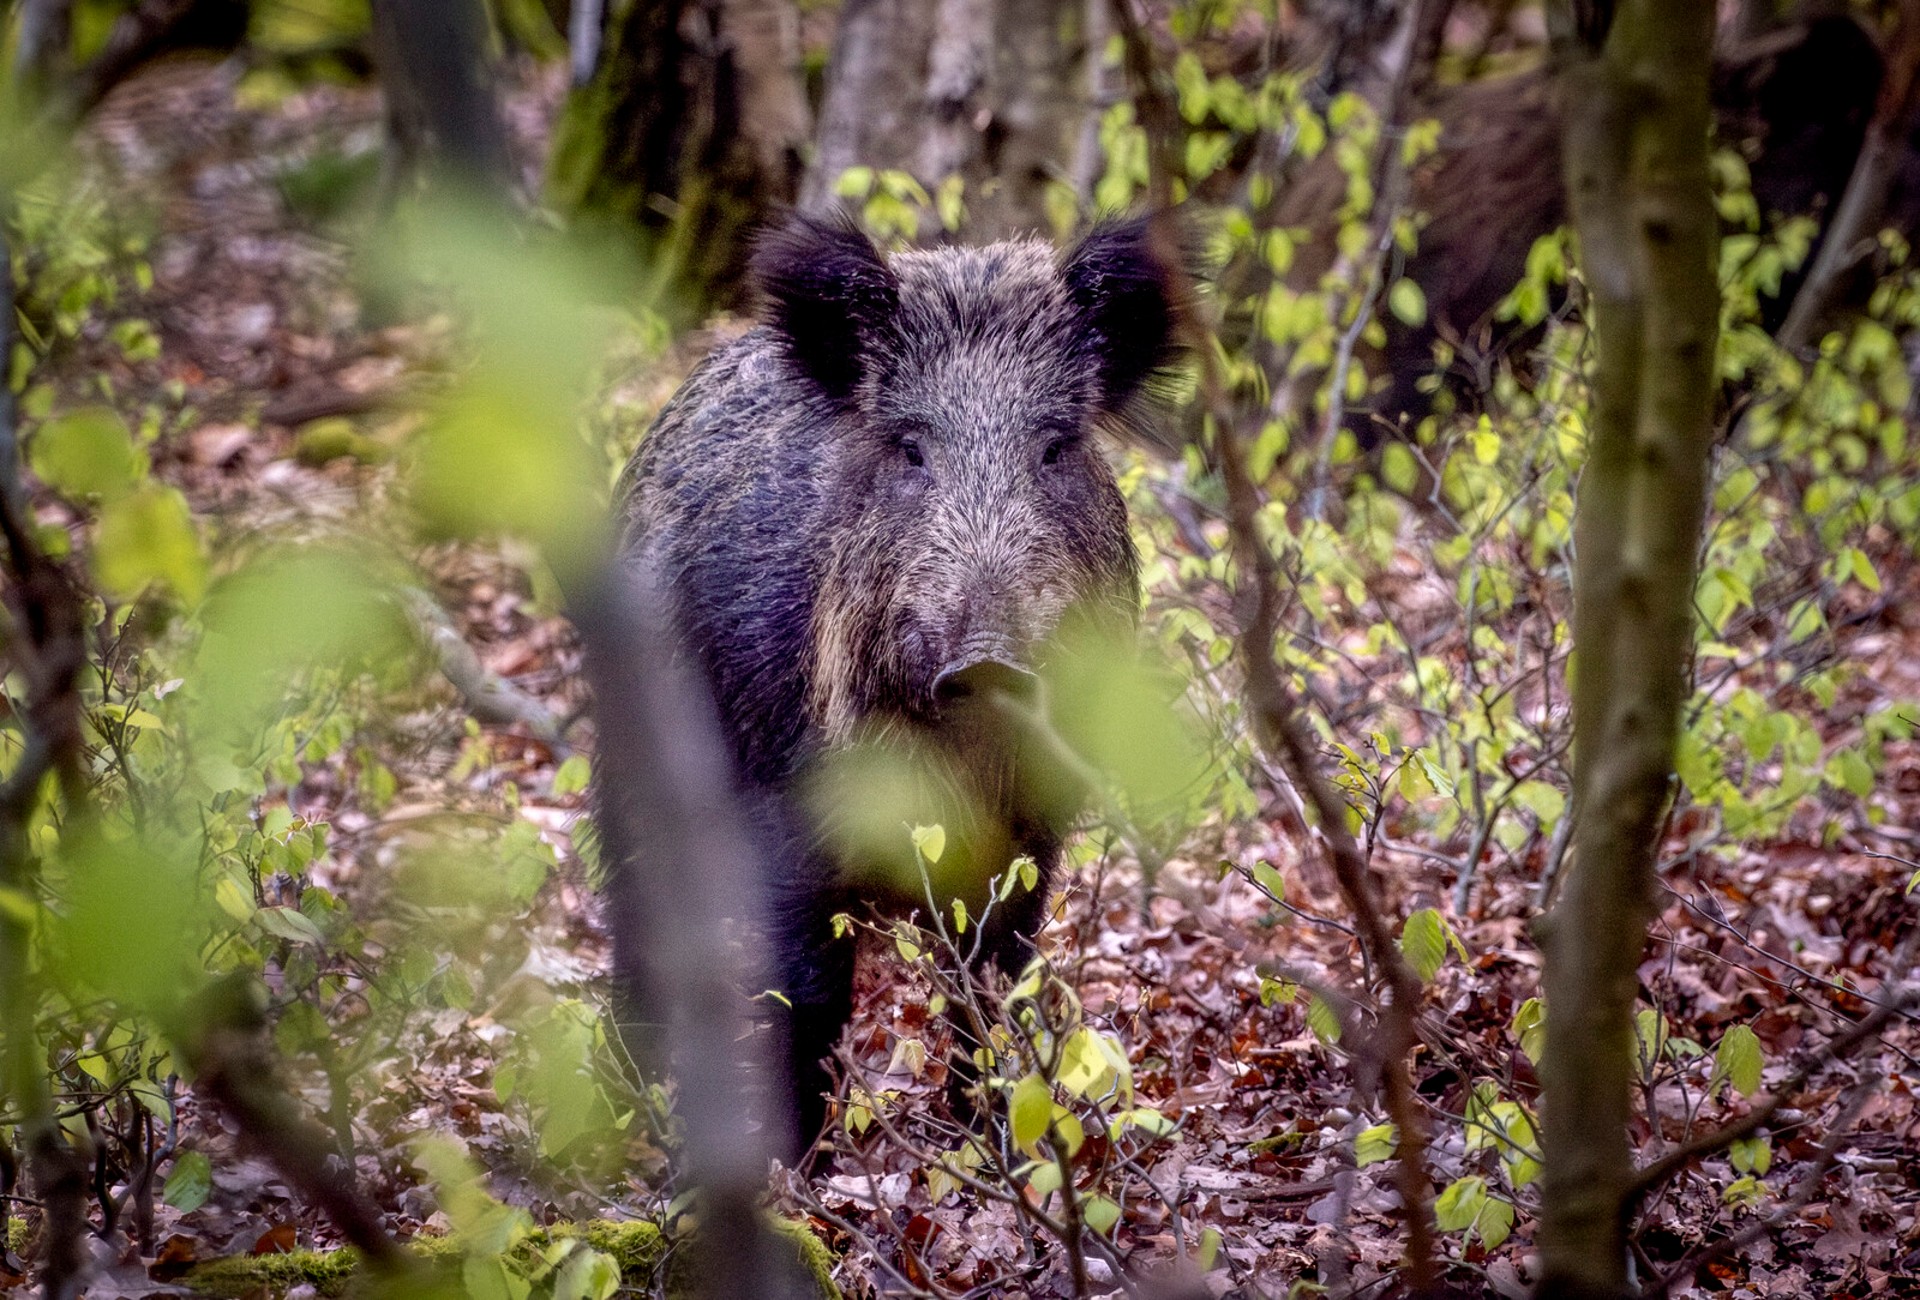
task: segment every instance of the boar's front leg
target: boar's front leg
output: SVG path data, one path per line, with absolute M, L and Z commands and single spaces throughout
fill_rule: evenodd
M 774 985 L 789 1005 L 770 999 L 778 1046 L 775 1059 L 783 1065 L 789 1147 L 780 1154 L 790 1166 L 803 1169 L 824 1126 L 833 1077 L 827 1062 L 851 1016 L 855 947 L 852 935 L 834 937 L 832 916 L 846 909 L 842 900 L 792 888 L 774 900 L 774 912 L 769 919 Z

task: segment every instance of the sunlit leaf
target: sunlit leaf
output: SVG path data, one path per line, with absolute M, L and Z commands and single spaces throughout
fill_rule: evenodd
M 1386 1123 L 1365 1128 L 1356 1136 L 1354 1145 L 1356 1165 L 1362 1168 L 1391 1158 L 1397 1147 L 1397 1129 L 1392 1123 Z
M 101 509 L 94 538 L 93 557 L 94 570 L 104 590 L 123 599 L 135 598 L 151 584 L 164 583 L 185 601 L 198 601 L 206 583 L 206 561 L 184 497 L 173 487 L 151 484 L 107 502 Z
M 210 1162 L 207 1156 L 197 1151 L 187 1151 L 178 1156 L 164 1184 L 163 1198 L 167 1205 L 183 1213 L 190 1213 L 204 1205 L 212 1191 L 212 1174 Z
M 28 445 L 29 461 L 34 473 L 51 488 L 72 499 L 118 496 L 135 485 L 142 470 L 141 458 L 123 419 L 109 407 L 84 407 L 42 423 Z
M 1709 1090 L 1715 1090 L 1722 1081 L 1729 1082 L 1742 1096 L 1752 1096 L 1759 1089 L 1764 1063 L 1764 1056 L 1758 1037 L 1748 1025 L 1737 1024 L 1728 1028 L 1722 1037 L 1715 1054 L 1715 1066 Z
M 1047 1131 L 1053 1108 L 1052 1090 L 1045 1079 L 1037 1074 L 1028 1074 L 1015 1085 L 1009 1103 L 1009 1120 L 1015 1145 L 1023 1149 L 1031 1149 Z
M 1516 1010 L 1509 1028 L 1518 1041 L 1521 1049 L 1537 1067 L 1543 1059 L 1545 1043 L 1545 1007 L 1540 998 L 1527 998 Z

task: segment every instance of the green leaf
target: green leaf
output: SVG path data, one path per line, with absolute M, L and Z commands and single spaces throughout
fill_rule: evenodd
M 1100 1095 L 1110 1087 L 1113 1070 L 1099 1044 L 1096 1031 L 1083 1025 L 1066 1039 L 1062 1047 L 1058 1077 L 1059 1085 L 1076 1096 L 1087 1097 Z
M 211 1166 L 207 1156 L 197 1151 L 188 1151 L 178 1157 L 164 1184 L 163 1197 L 166 1204 L 183 1213 L 189 1213 L 201 1207 L 209 1198 L 211 1190 Z
M 1748 1025 L 1733 1025 L 1724 1034 L 1716 1051 L 1715 1066 L 1708 1092 L 1714 1092 L 1722 1081 L 1728 1081 L 1742 1096 L 1752 1096 L 1760 1086 L 1764 1056 L 1758 1037 Z
M 1882 591 L 1882 582 L 1871 560 L 1863 551 L 1856 547 L 1849 547 L 1843 554 L 1842 560 L 1846 570 L 1850 572 L 1853 578 L 1870 591 L 1877 592 Z
M 552 793 L 556 796 L 570 795 L 583 792 L 590 786 L 591 770 L 590 760 L 583 754 L 573 754 L 566 758 L 556 770 L 552 782 Z
M 1196 1266 L 1201 1273 L 1211 1272 L 1214 1267 L 1222 1242 L 1222 1236 L 1217 1228 L 1209 1227 L 1202 1232 L 1196 1253 Z
M 1082 1207 L 1081 1213 L 1083 1222 L 1101 1236 L 1108 1236 L 1120 1217 L 1121 1209 L 1116 1202 L 1104 1196 L 1097 1195 L 1088 1199 Z
M 1510 1236 L 1515 1216 L 1514 1206 L 1503 1198 L 1489 1196 L 1474 1224 L 1474 1232 L 1489 1250 L 1496 1249 Z
M 858 166 L 848 168 L 842 172 L 836 180 L 834 188 L 837 196 L 844 198 L 864 198 L 873 188 L 874 172 L 871 167 Z
M 936 824 L 928 826 L 913 826 L 911 833 L 912 842 L 917 852 L 929 863 L 938 863 L 943 855 L 946 842 L 946 835 L 943 826 Z
M 1493 430 L 1490 421 L 1483 415 L 1471 436 L 1472 448 L 1475 460 L 1482 465 L 1491 465 L 1498 459 L 1501 443 L 1500 436 Z
M 1388 299 L 1389 309 L 1398 320 L 1409 326 L 1419 326 L 1425 321 L 1427 310 L 1425 295 L 1420 286 L 1410 278 L 1402 278 L 1394 283 L 1389 292 Z
M 1276 1003 L 1287 1004 L 1293 1003 L 1298 995 L 1298 985 L 1289 981 L 1269 976 L 1262 976 L 1260 986 L 1260 1000 L 1263 1007 L 1270 1007 Z
M 159 484 L 151 484 L 107 503 L 100 512 L 94 542 L 93 566 L 103 589 L 117 598 L 133 599 L 152 583 L 164 583 L 186 602 L 198 601 L 206 585 L 206 565 L 185 498 L 175 489 Z
M 1455 1180 L 1436 1199 L 1434 1208 L 1438 1225 L 1444 1231 L 1459 1231 L 1472 1227 L 1479 1217 L 1488 1199 L 1486 1180 L 1474 1174 Z
M 1029 1074 L 1015 1085 L 1009 1105 L 1009 1119 L 1015 1144 L 1022 1149 L 1031 1149 L 1046 1132 L 1053 1110 L 1052 1088 L 1039 1074 Z
M 1316 993 L 1310 1000 L 1307 1011 L 1307 1022 L 1310 1029 L 1321 1042 L 1330 1045 L 1339 1042 L 1341 1035 L 1341 1020 L 1335 1009 Z
M 217 880 L 214 890 L 215 903 L 236 922 L 244 924 L 252 919 L 257 908 L 253 896 L 237 879 L 230 875 L 224 875 Z
M 1510 1027 L 1522 1050 L 1537 1067 L 1543 1059 L 1546 1010 L 1540 998 L 1529 998 L 1516 1009 Z
M 1737 1179 L 1726 1187 L 1722 1194 L 1724 1203 L 1735 1208 L 1751 1208 L 1761 1203 L 1769 1193 L 1769 1189 L 1762 1179 L 1749 1175 Z
M 261 907 L 254 913 L 254 918 L 266 932 L 284 940 L 319 947 L 324 947 L 324 937 L 311 920 L 297 910 L 282 906 Z
M 964 935 L 967 929 L 969 921 L 968 912 L 964 900 L 956 896 L 952 901 L 952 911 L 956 935 Z
M 1864 798 L 1872 793 L 1875 783 L 1875 774 L 1871 763 L 1865 754 L 1855 747 L 1837 752 L 1826 766 L 1826 775 L 1829 781 L 1858 798 Z
M 1116 1140 L 1127 1131 L 1133 1130 L 1147 1133 L 1157 1138 L 1172 1136 L 1176 1129 L 1176 1122 L 1154 1108 L 1148 1107 L 1138 1107 L 1116 1114 L 1109 1126 L 1110 1137 Z
M 42 424 L 29 444 L 29 460 L 34 473 L 52 489 L 71 499 L 114 497 L 135 486 L 142 469 L 140 456 L 124 421 L 114 410 L 104 407 L 84 407 Z
M 622 1278 L 618 1263 L 607 1254 L 583 1246 L 570 1254 L 560 1269 L 554 1283 L 553 1300 L 609 1300 L 619 1292 Z
M 1032 1193 L 1043 1200 L 1060 1189 L 1063 1184 L 1062 1172 L 1057 1162 L 1050 1160 L 1034 1162 L 1025 1167 L 1026 1184 Z
M 1450 944 L 1458 942 L 1450 934 L 1449 928 L 1437 909 L 1425 908 L 1410 914 L 1404 923 L 1398 946 L 1423 981 L 1430 981 L 1443 963 Z
M 1443 1231 L 1471 1230 L 1491 1250 L 1506 1240 L 1512 1231 L 1515 1207 L 1508 1201 L 1489 1195 L 1485 1179 L 1475 1175 L 1458 1179 L 1440 1194 L 1435 1203 L 1436 1221 Z
M 903 961 L 910 964 L 916 962 L 922 954 L 922 950 L 913 936 L 913 931 L 904 924 L 897 924 L 894 929 L 895 946 Z
M 1355 1159 L 1357 1167 L 1363 1168 L 1391 1158 L 1397 1148 L 1397 1128 L 1389 1122 L 1363 1129 L 1355 1138 Z
M 1285 888 L 1284 879 L 1280 871 L 1270 863 L 1263 859 L 1255 862 L 1250 871 L 1257 885 L 1273 899 L 1278 900 L 1285 898 Z
M 1771 1139 L 1763 1134 L 1737 1140 L 1729 1145 L 1729 1160 L 1736 1172 L 1746 1174 L 1765 1175 L 1771 1167 Z

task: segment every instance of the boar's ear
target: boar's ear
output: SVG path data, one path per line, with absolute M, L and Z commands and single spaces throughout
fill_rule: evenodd
M 835 401 L 846 401 L 862 378 L 868 349 L 888 328 L 898 303 L 898 283 L 873 244 L 847 220 L 795 214 L 784 224 L 761 237 L 753 257 L 752 272 L 765 299 L 767 320 L 791 362 Z
M 1125 418 L 1130 404 L 1177 355 L 1178 288 L 1188 277 L 1183 263 L 1191 259 L 1177 231 L 1172 231 L 1173 255 L 1182 265 L 1170 266 L 1159 251 L 1151 219 L 1145 216 L 1096 226 L 1065 258 L 1061 271 L 1079 316 L 1080 344 L 1099 374 L 1100 404 L 1108 414 Z

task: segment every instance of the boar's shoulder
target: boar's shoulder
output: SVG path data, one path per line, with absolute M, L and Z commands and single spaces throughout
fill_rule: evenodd
M 742 775 L 749 784 L 779 784 L 790 774 L 803 746 L 812 611 L 830 528 L 824 484 L 832 461 L 834 414 L 827 404 L 792 381 L 763 330 L 756 330 L 715 353 L 690 377 L 643 440 L 626 477 L 627 552 L 633 562 L 648 565 L 672 596 L 681 640 L 707 672 Z

